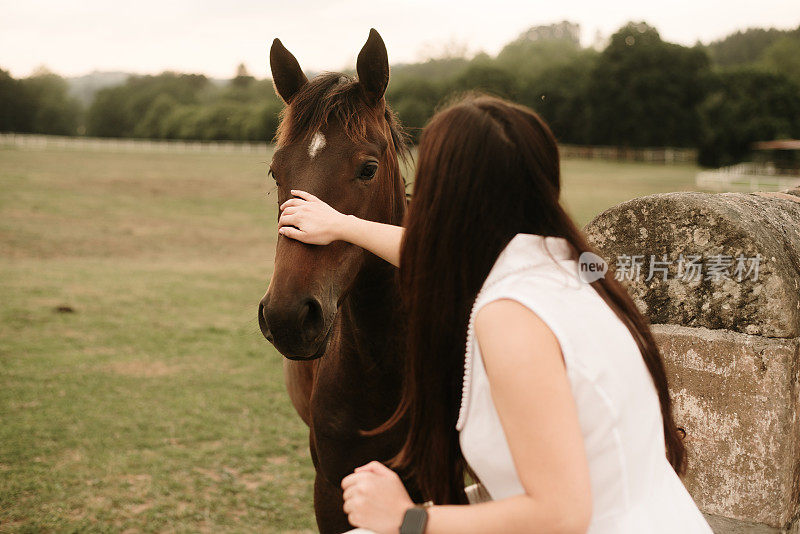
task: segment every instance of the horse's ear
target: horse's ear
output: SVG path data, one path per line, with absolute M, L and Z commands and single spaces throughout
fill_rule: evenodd
M 374 28 L 370 30 L 369 38 L 358 55 L 357 62 L 357 70 L 359 82 L 366 94 L 368 101 L 372 104 L 377 104 L 383 97 L 389 82 L 389 67 L 387 51 L 384 42 L 378 32 Z
M 284 46 L 279 39 L 275 38 L 273 42 L 270 51 L 270 63 L 274 85 L 277 92 L 286 104 L 289 104 L 292 99 L 296 94 L 308 81 L 297 60 Z

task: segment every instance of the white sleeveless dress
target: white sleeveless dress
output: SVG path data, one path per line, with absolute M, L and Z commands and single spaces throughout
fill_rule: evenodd
M 512 299 L 529 308 L 548 325 L 560 343 L 572 392 L 575 398 L 590 471 L 593 511 L 589 530 L 590 534 L 711 533 L 711 529 L 666 458 L 661 414 L 656 389 L 632 335 L 592 287 L 578 279 L 578 263 L 571 258 L 572 248 L 565 239 L 518 233 L 498 257 L 474 303 L 467 336 L 463 397 L 457 428 L 464 457 L 492 498 L 496 500 L 524 493 L 491 394 L 491 390 L 473 328 L 475 315 L 482 306 L 497 299 Z

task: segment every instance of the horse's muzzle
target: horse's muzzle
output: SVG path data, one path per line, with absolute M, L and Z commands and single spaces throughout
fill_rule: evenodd
M 308 297 L 290 305 L 277 306 L 268 302 L 268 295 L 259 304 L 258 318 L 261 331 L 265 338 L 274 345 L 279 352 L 286 357 L 293 360 L 311 360 L 323 355 L 326 342 L 327 333 L 322 306 L 316 298 Z

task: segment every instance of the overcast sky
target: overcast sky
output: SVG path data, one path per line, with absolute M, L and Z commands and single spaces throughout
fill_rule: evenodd
M 657 28 L 665 40 L 691 45 L 698 40 L 709 42 L 738 29 L 757 26 L 787 29 L 800 25 L 800 0 L 559 0 L 555 1 L 513 0 L 282 0 L 222 0 L 142 0 L 121 2 L 116 0 L 0 0 L 0 67 L 19 77 L 28 75 L 41 64 L 62 75 L 75 76 L 96 70 L 156 73 L 166 70 L 203 73 L 215 77 L 230 78 L 241 61 L 257 78 L 268 76 L 268 48 L 276 36 L 296 55 L 305 70 L 339 70 L 352 66 L 371 26 L 377 28 L 386 42 L 391 63 L 410 62 L 437 55 L 454 45 L 465 46 L 471 54 L 481 50 L 493 54 L 529 26 L 569 20 L 580 24 L 584 43 L 590 45 L 598 31 L 607 36 L 629 20 L 644 20 Z

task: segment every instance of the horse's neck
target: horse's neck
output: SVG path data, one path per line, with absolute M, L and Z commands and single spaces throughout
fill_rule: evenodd
M 344 317 L 345 332 L 350 332 L 353 336 L 351 340 L 365 347 L 364 341 L 368 341 L 367 346 L 397 342 L 395 334 L 401 325 L 400 307 L 396 268 L 387 262 L 371 254 L 367 254 L 367 258 L 359 273 L 347 298 Z M 406 208 L 405 186 L 400 172 L 399 165 L 394 154 L 394 166 L 391 172 L 391 194 L 386 195 L 390 200 L 387 212 L 388 218 L 386 222 L 390 224 L 401 225 Z
M 349 353 L 349 361 L 358 363 L 358 369 L 362 371 L 376 371 L 393 375 L 399 370 L 402 364 L 402 351 L 403 345 L 399 335 L 402 325 L 397 272 L 395 267 L 374 255 L 367 254 L 367 258 L 342 306 L 341 323 L 341 342 L 339 350 Z M 396 160 L 391 181 L 393 190 L 389 196 L 391 200 L 387 215 L 389 224 L 401 225 L 406 208 L 405 186 Z
M 386 372 L 401 364 L 400 356 L 402 350 L 399 335 L 402 324 L 401 320 L 399 296 L 395 267 L 375 257 L 370 257 L 365 266 L 359 274 L 343 305 L 341 331 L 343 335 L 342 348 L 351 353 L 349 357 L 359 359 L 361 369 L 372 369 Z

